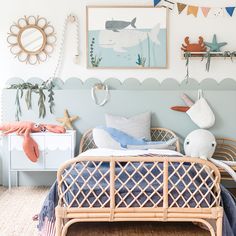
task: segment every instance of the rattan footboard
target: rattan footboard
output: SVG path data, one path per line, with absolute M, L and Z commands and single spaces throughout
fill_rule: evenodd
M 181 157 L 161 157 L 157 156 L 139 157 L 85 157 L 81 156 L 67 162 L 59 168 L 57 175 L 59 199 L 59 203 L 56 209 L 56 236 L 65 236 L 70 225 L 77 222 L 100 222 L 104 221 L 108 222 L 129 221 L 163 221 L 198 222 L 202 223 L 208 227 L 212 235 L 222 236 L 222 220 L 223 210 L 220 204 L 220 174 L 218 169 L 211 163 L 207 161 L 195 158 Z M 213 228 L 208 222 L 209 219 L 215 220 L 216 234 Z M 104 162 L 110 165 L 104 173 L 101 166 Z M 94 180 L 94 186 L 88 186 L 88 180 Z M 132 189 L 127 188 L 128 181 L 132 181 Z M 178 176 L 178 182 L 173 182 L 173 175 Z M 141 181 L 145 181 L 145 187 L 140 189 Z M 92 164 L 95 168 L 90 172 L 88 166 Z M 77 184 L 78 177 L 82 181 L 82 185 Z M 134 195 L 134 189 L 138 189 L 138 195 Z M 181 168 L 184 170 L 184 175 L 179 174 Z M 87 175 L 87 179 L 82 177 L 85 171 Z M 83 189 L 86 184 L 88 191 L 84 192 Z M 158 174 L 153 176 L 154 167 Z M 76 167 L 78 164 L 82 167 L 79 171 Z M 128 172 L 128 168 L 133 168 L 132 173 Z M 191 187 L 197 190 L 190 192 Z M 180 192 L 178 186 L 183 186 Z M 133 175 L 141 177 L 135 179 Z M 151 193 L 145 190 L 152 189 Z M 203 171 L 205 175 L 203 179 L 202 175 Z M 178 193 L 177 197 L 172 193 Z M 121 176 L 126 174 L 126 178 Z M 204 193 L 200 189 L 205 189 Z M 195 175 L 190 174 L 194 171 Z M 95 170 L 97 174 L 95 178 Z M 154 185 L 158 187 L 153 188 Z

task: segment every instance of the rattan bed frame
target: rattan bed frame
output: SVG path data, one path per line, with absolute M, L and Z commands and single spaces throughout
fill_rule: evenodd
M 216 139 L 217 143 L 216 149 L 214 154 L 213 157 L 214 158 L 219 160 L 232 161 L 236 163 L 236 140 L 231 138 L 218 138 Z M 226 180 L 233 180 L 233 179 L 224 169 L 220 168 L 219 169 L 219 170 L 221 174 L 221 179 Z M 236 173 L 236 164 L 235 166 L 231 166 L 231 167 Z
M 210 162 L 198 158 L 180 157 L 162 157 L 158 156 L 142 157 L 88 157 L 80 156 L 67 162 L 60 167 L 57 174 L 59 201 L 56 211 L 56 236 L 65 236 L 70 225 L 79 222 L 109 222 L 132 221 L 195 222 L 203 223 L 209 230 L 212 235 L 222 236 L 222 225 L 223 209 L 220 205 L 220 174 L 218 169 Z M 119 192 L 120 188 L 116 189 L 115 181 L 120 181 L 121 172 L 127 174 L 126 169 L 128 165 L 134 166 L 134 173 L 139 173 L 141 176 L 141 180 L 146 180 L 146 174 L 142 175 L 139 171 L 140 166 L 144 167 L 145 162 L 153 163 L 151 169 L 147 169 L 147 173 L 152 177 L 152 181 L 147 182 L 147 187 L 152 187 L 152 182 L 157 181 L 159 188 L 154 189 L 151 195 L 146 194 L 144 189 L 140 189 L 140 194 L 145 197 L 146 202 L 140 202 L 138 197 L 133 196 L 132 202 L 126 203 L 126 196 L 132 196 L 132 189 L 127 189 L 127 194 L 122 197 Z M 81 173 L 87 170 L 88 163 L 96 163 L 96 167 L 94 171 L 97 171 L 102 175 L 86 195 L 80 190 L 83 188 L 77 185 L 78 190 L 77 193 L 71 190 L 71 186 L 76 183 L 77 178 L 82 176 Z M 153 128 L 151 131 L 152 140 L 168 140 L 176 135 L 172 131 L 161 128 Z M 80 151 L 82 152 L 90 148 L 96 147 L 93 141 L 91 129 L 83 135 L 81 142 Z M 195 193 L 188 192 L 190 195 L 188 199 L 183 198 L 184 192 L 188 191 L 190 184 L 194 184 L 197 190 L 204 186 L 207 189 L 205 194 L 201 194 L 201 200 L 195 198 Z M 184 184 L 184 188 L 181 193 L 176 186 L 177 183 L 173 183 L 171 177 L 177 174 L 179 183 Z M 106 173 L 101 173 L 99 169 L 102 162 L 110 162 L 110 167 Z M 161 173 L 157 176 L 151 175 L 152 168 L 154 168 L 158 168 Z M 184 168 L 185 172 L 183 177 L 178 174 L 178 168 Z M 75 167 L 79 162 L 83 167 L 79 174 Z M 201 178 L 201 185 L 197 186 L 194 181 L 196 177 Z M 197 173 L 194 179 L 189 173 L 193 168 Z M 77 199 L 79 192 L 83 194 L 83 201 L 79 202 Z M 94 194 L 95 199 L 92 203 L 88 201 L 90 194 Z M 203 179 L 201 174 L 203 170 L 207 172 L 207 178 Z M 102 191 L 97 196 L 94 190 L 95 186 Z M 205 201 L 207 193 L 211 195 L 211 202 Z M 190 178 L 189 183 L 182 182 L 184 176 Z M 66 196 L 67 192 L 71 195 L 73 200 L 69 202 Z M 122 169 L 120 173 L 114 172 L 117 165 Z M 89 179 L 93 177 L 93 173 L 90 173 L 89 178 L 83 180 L 85 185 Z M 154 195 L 158 196 L 159 201 L 155 203 L 152 199 Z M 78 176 L 74 178 L 71 174 L 72 171 L 77 171 Z M 173 190 L 178 192 L 178 196 L 176 199 L 172 194 Z M 71 178 L 71 183 L 69 186 L 64 178 Z M 195 207 L 190 207 L 190 201 L 196 201 Z M 121 188 L 126 188 L 126 181 L 121 182 Z M 187 161 L 191 168 L 186 169 L 184 165 Z M 216 224 L 213 226 L 207 221 L 211 219 Z M 127 176 L 127 181 L 132 179 L 133 174 Z M 205 207 L 200 206 L 204 200 L 207 204 Z M 179 150 L 179 142 L 176 142 L 176 150 Z M 139 188 L 139 181 L 135 183 L 135 187 Z M 173 172 L 169 174 L 168 168 L 172 168 Z M 105 197 L 106 201 L 101 201 L 101 196 Z M 74 203 L 78 207 L 71 207 Z M 160 163 L 164 166 L 159 169 Z M 133 165 L 134 161 L 139 167 Z M 209 187 L 209 179 L 211 179 L 211 184 Z M 179 204 L 180 199 L 184 204 Z M 144 204 L 149 203 L 148 207 Z M 160 174 L 162 177 L 160 182 Z

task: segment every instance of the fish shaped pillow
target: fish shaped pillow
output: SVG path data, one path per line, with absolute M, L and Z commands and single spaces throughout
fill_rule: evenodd
M 137 149 L 141 150 L 154 149 L 170 149 L 172 150 L 176 148 L 173 146 L 176 142 L 178 138 L 174 138 L 167 141 L 166 142 L 162 141 L 148 141 L 144 138 L 140 138 L 138 139 L 120 130 L 114 128 L 102 126 L 100 126 L 93 129 L 93 138 L 95 143 L 98 148 L 120 149 Z

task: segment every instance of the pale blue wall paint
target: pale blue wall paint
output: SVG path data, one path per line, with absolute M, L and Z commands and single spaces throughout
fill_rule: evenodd
M 236 100 L 236 82 L 232 80 L 225 80 L 219 85 L 213 80 L 207 80 L 199 84 L 192 79 L 188 84 L 184 83 L 179 85 L 175 80 L 167 80 L 160 85 L 157 81 L 151 80 L 145 81 L 141 84 L 134 79 L 129 79 L 122 84 L 118 81 L 113 79 L 106 81 L 112 89 L 110 92 L 111 96 L 109 102 L 103 107 L 96 106 L 92 100 L 90 94 L 90 89 L 92 85 L 99 81 L 94 79 L 88 80 L 83 85 L 79 79 L 72 79 L 64 83 L 66 84 L 61 83 L 61 86 L 68 89 L 58 90 L 55 91 L 55 96 L 56 106 L 54 115 L 48 114 L 44 120 L 38 118 L 37 98 L 34 94 L 33 101 L 33 111 L 27 111 L 23 99 L 22 102 L 23 115 L 22 120 L 32 120 L 36 122 L 41 122 L 56 123 L 54 118 L 63 116 L 63 111 L 66 107 L 72 115 L 77 115 L 81 118 L 74 123 L 77 131 L 77 153 L 78 149 L 79 140 L 83 132 L 92 127 L 105 124 L 104 113 L 110 113 L 118 115 L 131 116 L 141 112 L 148 111 L 152 111 L 152 127 L 165 127 L 171 129 L 175 132 L 183 139 L 188 133 L 197 128 L 186 114 L 172 111 L 168 108 L 175 105 L 184 105 L 180 97 L 183 92 L 187 93 L 192 99 L 197 99 L 197 88 L 204 88 L 204 94 L 216 116 L 216 125 L 210 130 L 217 136 L 236 138 L 235 126 L 236 116 L 236 106 L 233 105 Z M 20 184 L 25 185 L 50 185 L 55 178 L 55 173 L 39 173 L 22 173 L 20 176 Z M 15 116 L 15 90 L 3 90 L 3 121 L 13 121 Z M 2 158 L 3 166 L 3 183 L 7 186 L 7 163 L 6 140 L 4 140 L 4 154 Z

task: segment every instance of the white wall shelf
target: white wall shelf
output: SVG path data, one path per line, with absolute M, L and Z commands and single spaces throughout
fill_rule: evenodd
M 211 59 L 212 58 L 235 58 L 236 56 L 236 51 L 231 51 L 233 52 L 226 51 L 228 52 L 210 52 Z M 204 58 L 202 57 L 206 58 L 208 53 L 209 52 L 182 52 L 182 59 L 186 59 L 188 53 L 190 56 L 190 58 Z

